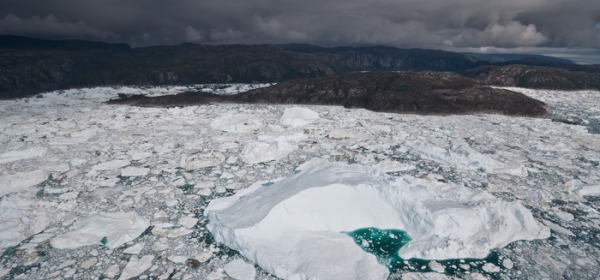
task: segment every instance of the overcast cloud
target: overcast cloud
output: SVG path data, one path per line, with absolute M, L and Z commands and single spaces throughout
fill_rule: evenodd
M 539 47 L 600 49 L 600 1 L 595 0 L 339 0 L 2 0 L 0 7 L 0 33 L 50 38 L 88 39 L 115 42 L 124 42 L 134 46 L 177 44 L 183 42 L 210 43 L 281 43 L 295 42 L 325 45 L 368 45 L 379 44 L 403 47 L 442 48 L 453 49 L 489 47 L 500 48 L 535 48 Z

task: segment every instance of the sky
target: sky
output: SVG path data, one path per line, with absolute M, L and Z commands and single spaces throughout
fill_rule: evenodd
M 209 44 L 247 43 L 252 44 L 275 43 L 306 43 L 324 46 L 350 46 L 383 45 L 407 48 L 425 48 L 482 52 L 534 52 L 578 59 L 592 63 L 600 63 L 600 1 L 596 0 L 0 0 L 0 33 L 54 39 L 78 39 L 126 43 L 134 47 L 158 45 L 171 45 L 186 42 Z

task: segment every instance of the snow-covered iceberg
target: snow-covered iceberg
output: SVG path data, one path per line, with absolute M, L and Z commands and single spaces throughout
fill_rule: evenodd
M 321 160 L 312 160 L 299 167 L 296 174 L 271 182 L 259 182 L 233 196 L 214 200 L 209 205 L 205 212 L 209 219 L 209 229 L 218 241 L 237 251 L 269 272 L 284 279 L 385 279 L 389 273 L 382 260 L 362 249 L 370 245 L 363 234 L 360 240 L 355 240 L 352 233 L 365 228 L 388 229 L 406 233 L 408 242 L 399 249 L 398 256 L 404 259 L 416 258 L 435 260 L 462 258 L 485 258 L 491 249 L 502 247 L 515 240 L 529 240 L 549 237 L 550 231 L 534 219 L 530 211 L 517 202 L 503 201 L 486 192 L 473 190 L 462 186 L 410 177 L 393 178 L 368 167 L 338 163 L 331 163 Z

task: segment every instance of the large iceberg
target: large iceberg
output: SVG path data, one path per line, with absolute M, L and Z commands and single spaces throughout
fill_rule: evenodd
M 485 258 L 493 248 L 499 248 L 517 240 L 530 240 L 550 237 L 550 231 L 534 219 L 530 211 L 517 202 L 503 201 L 488 193 L 452 184 L 426 180 L 408 176 L 397 178 L 391 177 L 366 166 L 332 163 L 319 159 L 310 161 L 297 168 L 297 173 L 288 177 L 270 182 L 258 182 L 232 196 L 214 200 L 210 203 L 205 212 L 209 219 L 209 228 L 216 240 L 237 251 L 269 272 L 284 279 L 384 279 L 390 274 L 380 257 L 368 253 L 369 240 L 355 240 L 352 233 L 362 229 L 383 229 L 407 234 L 407 241 L 396 254 L 403 259 L 417 258 L 431 260 L 439 260 L 465 258 Z

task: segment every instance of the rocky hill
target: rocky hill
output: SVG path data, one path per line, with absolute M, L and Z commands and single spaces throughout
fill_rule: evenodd
M 278 82 L 301 78 L 321 77 L 326 75 L 362 71 L 442 71 L 465 72 L 483 66 L 518 63 L 558 67 L 572 67 L 567 61 L 559 61 L 537 56 L 533 59 L 524 55 L 500 59 L 490 56 L 466 54 L 435 50 L 411 49 L 401 49 L 389 47 L 349 47 L 325 48 L 307 45 L 290 44 L 286 45 L 206 45 L 186 44 L 175 46 L 132 48 L 126 45 L 78 41 L 51 41 L 11 36 L 0 36 L 0 99 L 26 96 L 51 90 L 82 87 L 116 85 L 165 85 L 211 83 L 231 83 Z M 472 77 L 495 84 L 500 84 L 491 78 L 487 80 L 484 69 L 469 73 Z
M 302 79 L 283 82 L 270 87 L 262 88 L 231 96 L 222 96 L 203 93 L 189 92 L 171 96 L 151 97 L 137 96 L 110 102 L 114 104 L 129 104 L 141 106 L 181 106 L 211 103 L 293 104 L 328 105 L 339 105 L 349 108 L 362 108 L 382 112 L 447 115 L 448 114 L 493 113 L 511 115 L 539 117 L 548 114 L 544 103 L 515 92 L 493 88 L 479 84 L 473 80 L 455 73 L 441 72 L 373 72 L 369 73 L 354 73 L 334 75 L 309 79 Z
M 465 75 L 481 82 L 489 85 L 545 89 L 568 90 L 591 89 L 600 90 L 600 68 L 594 65 L 588 66 L 548 67 L 525 65 L 506 65 L 504 66 L 487 66 L 463 72 Z

